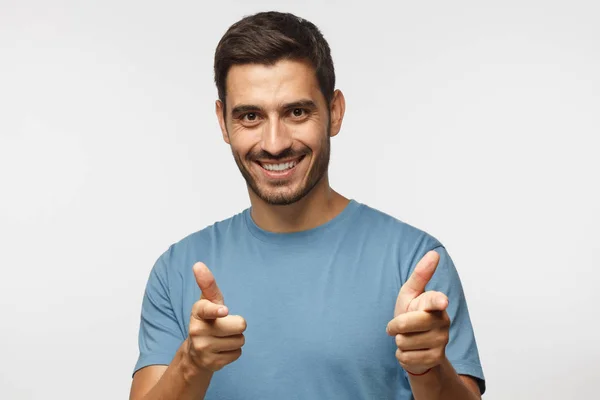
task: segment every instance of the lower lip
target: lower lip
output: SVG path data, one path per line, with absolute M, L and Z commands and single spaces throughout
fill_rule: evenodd
M 283 179 L 288 178 L 292 175 L 303 160 L 304 156 L 298 160 L 298 161 L 295 166 L 289 169 L 282 171 L 273 171 L 267 170 L 257 163 L 259 168 L 263 171 L 264 175 L 271 179 Z

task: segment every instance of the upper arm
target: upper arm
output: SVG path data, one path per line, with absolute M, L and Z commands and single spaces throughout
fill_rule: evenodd
M 176 313 L 176 309 L 181 308 L 180 301 L 176 295 L 175 299 L 171 298 L 172 289 L 170 285 L 168 260 L 165 253 L 157 261 L 152 270 L 148 279 L 142 303 L 138 340 L 139 350 L 139 356 L 134 369 L 134 386 L 140 379 L 142 387 L 146 387 L 146 382 L 153 379 L 158 380 L 166 368 L 172 361 L 178 349 L 185 339 L 182 330 L 182 318 Z
M 150 365 L 139 370 L 134 374 L 129 399 L 132 400 L 140 400 L 153 388 L 160 379 L 168 367 L 165 365 Z
M 461 380 L 465 385 L 469 389 L 478 396 L 479 399 L 481 399 L 481 392 L 478 384 L 475 378 L 472 377 L 467 375 L 459 375 L 459 376 Z

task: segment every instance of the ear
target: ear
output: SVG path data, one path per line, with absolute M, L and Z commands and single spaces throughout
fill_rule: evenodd
M 222 134 L 223 140 L 228 144 L 230 144 L 229 137 L 227 130 L 225 118 L 225 109 L 224 105 L 220 100 L 216 100 L 215 105 L 215 111 L 220 127 Z
M 345 111 L 345 99 L 343 93 L 339 90 L 335 90 L 331 103 L 330 108 L 330 136 L 332 137 L 337 135 L 340 131 Z

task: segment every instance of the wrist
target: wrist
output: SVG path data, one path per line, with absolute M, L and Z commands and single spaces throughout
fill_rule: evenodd
M 195 362 L 190 350 L 190 342 L 188 337 L 182 345 L 179 360 L 179 367 L 181 375 L 188 384 L 197 382 L 199 378 L 211 379 L 213 372 L 207 369 L 200 366 Z
M 420 372 L 412 372 L 408 370 L 406 370 L 409 376 L 413 376 L 416 377 L 425 375 L 431 371 L 434 368 L 432 367 Z
M 417 370 L 411 371 L 405 368 L 405 370 L 409 378 L 415 378 L 421 380 L 425 380 L 429 381 L 437 379 L 441 376 L 442 365 L 439 364 L 424 370 Z

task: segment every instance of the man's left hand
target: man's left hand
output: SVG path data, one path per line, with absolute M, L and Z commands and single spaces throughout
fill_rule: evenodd
M 445 349 L 449 339 L 450 320 L 446 310 L 449 301 L 445 294 L 435 291 L 425 291 L 426 286 L 432 277 L 437 267 L 440 257 L 436 251 L 430 251 L 420 260 L 411 276 L 400 289 L 395 308 L 394 317 L 387 325 L 387 333 L 391 336 L 395 336 L 397 348 L 396 357 L 402 366 L 407 372 L 417 375 L 422 374 L 441 364 L 445 357 Z

